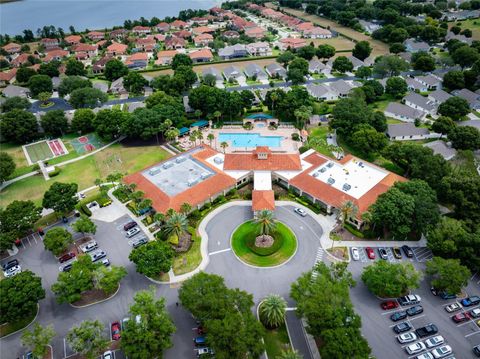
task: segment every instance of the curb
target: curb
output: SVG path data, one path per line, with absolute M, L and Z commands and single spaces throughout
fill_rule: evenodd
M 72 305 L 74 304 L 69 303 L 70 306 L 76 309 L 80 309 L 88 307 L 107 301 L 111 299 L 117 295 L 121 287 L 121 286 L 119 283 L 117 290 L 110 296 L 102 300 L 92 303 L 80 306 Z
M 258 304 L 256 307 L 256 314 L 257 320 L 262 324 L 260 325 L 264 326 L 263 323 L 261 323 L 260 318 L 259 310 L 260 306 L 265 300 L 263 298 Z M 266 359 L 268 359 L 268 354 L 267 356 L 266 348 L 263 353 L 263 354 Z M 264 345 L 265 345 L 265 343 L 263 338 L 262 336 L 261 340 Z M 290 341 L 290 336 L 289 339 Z
M 173 282 L 169 281 L 158 281 L 151 278 L 145 275 L 144 275 L 147 279 L 153 283 L 162 285 L 166 284 L 170 284 Z
M 14 332 L 0 338 L 0 340 L 7 338 L 24 330 L 31 326 L 36 320 L 39 314 L 40 308 L 40 306 L 37 302 L 37 312 L 35 316 L 31 322 L 24 327 Z

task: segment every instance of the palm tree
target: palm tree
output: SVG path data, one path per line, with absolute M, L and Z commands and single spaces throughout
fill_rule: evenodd
M 268 210 L 261 210 L 257 215 L 255 222 L 256 223 L 260 225 L 260 235 L 262 236 L 266 236 L 276 228 L 276 221 L 275 221 L 273 212 Z
M 178 129 L 172 127 L 165 131 L 164 135 L 167 140 L 167 141 L 171 141 L 178 137 L 180 133 Z
M 164 227 L 165 234 L 170 237 L 171 236 L 175 236 L 179 239 L 187 230 L 188 224 L 188 220 L 186 214 L 176 212 L 170 216 L 166 221 Z
M 365 227 L 365 229 L 369 229 L 373 219 L 372 213 L 368 211 L 364 212 L 363 212 L 361 216 L 361 219 Z
M 195 110 L 194 115 L 199 121 L 201 114 L 202 116 L 202 111 L 197 109 L 198 110 Z
M 165 220 L 165 215 L 161 213 L 157 212 L 153 217 L 153 219 L 157 227 L 160 227 L 163 223 Z
M 138 204 L 140 202 L 144 195 L 144 192 L 140 191 L 134 191 L 130 196 L 130 197 L 134 202 L 134 203 Z
M 270 294 L 264 299 L 260 305 L 260 319 L 266 326 L 270 328 L 274 328 L 279 327 L 283 323 L 285 319 L 285 315 L 286 303 L 285 299 L 278 295 L 274 294 Z
M 221 116 L 222 115 L 220 111 L 215 111 L 213 114 L 213 115 L 216 119 L 218 123 L 219 119 Z
M 138 210 L 143 211 L 141 210 L 145 210 L 152 207 L 153 201 L 150 199 L 143 199 L 138 205 Z
M 301 107 L 294 111 L 294 115 L 297 120 L 297 128 L 299 129 L 303 128 L 309 119 L 312 113 L 312 111 L 311 107 L 303 106 L 301 106 Z
M 194 144 L 196 145 L 196 136 L 195 131 L 191 133 L 189 137 L 189 141 Z
M 303 357 L 302 355 L 297 352 L 299 351 L 293 350 L 288 350 L 286 351 L 281 351 L 283 352 L 279 355 L 281 356 L 277 356 L 276 359 L 302 359 Z
M 187 214 L 191 211 L 192 207 L 189 203 L 186 202 L 182 204 L 180 208 L 180 212 L 186 214 Z
M 200 143 L 203 143 L 203 139 L 204 139 L 203 133 L 199 130 L 197 130 L 196 138 L 200 140 Z
M 272 115 L 274 115 L 275 111 L 275 103 L 278 99 L 278 95 L 275 91 L 271 92 L 270 97 L 270 98 L 272 102 Z
M 344 226 L 347 219 L 356 216 L 358 212 L 358 207 L 350 200 L 346 200 L 348 201 L 343 202 L 340 209 L 341 216 L 342 226 Z
M 216 137 L 212 134 L 214 133 L 209 133 L 207 136 L 207 140 L 209 141 L 210 147 L 212 147 L 212 143 L 215 138 Z
M 221 142 L 220 146 L 223 150 L 224 154 L 227 147 L 228 147 L 228 143 L 224 141 L 222 142 Z

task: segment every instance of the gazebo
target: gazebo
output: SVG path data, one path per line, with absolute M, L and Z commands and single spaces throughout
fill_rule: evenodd
M 274 118 L 270 115 L 262 113 L 256 113 L 254 114 L 248 115 L 247 117 L 243 119 L 243 124 L 259 122 L 264 122 L 268 125 L 278 125 L 278 119 Z

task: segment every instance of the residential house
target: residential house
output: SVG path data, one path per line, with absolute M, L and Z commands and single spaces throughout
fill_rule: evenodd
M 200 27 L 196 27 L 192 28 L 192 30 L 195 35 L 199 35 L 204 33 L 208 33 L 210 34 L 215 32 L 215 29 L 212 28 L 207 26 L 198 26 Z
M 110 39 L 119 41 L 123 40 L 128 33 L 129 32 L 125 29 L 115 29 L 110 32 Z
M 227 60 L 235 58 L 246 57 L 248 56 L 246 45 L 240 44 L 234 44 L 236 45 L 228 46 L 224 47 L 223 49 L 219 49 L 218 52 L 219 57 L 224 60 Z
M 197 36 L 193 39 L 195 46 L 199 47 L 202 46 L 208 46 L 209 43 L 213 42 L 214 39 L 213 36 L 207 33 L 203 33 Z
M 210 75 L 214 76 L 216 81 L 216 85 L 221 87 L 222 85 L 223 87 L 223 81 L 224 81 L 223 77 L 221 73 L 217 68 L 213 67 L 207 67 L 209 68 L 204 68 L 202 71 L 202 78 L 205 78 L 205 76 Z
M 452 91 L 452 95 L 460 97 L 464 99 L 468 102 L 471 109 L 476 110 L 480 110 L 480 94 L 478 94 L 467 89 L 460 89 L 462 90 L 458 90 Z
M 107 93 L 109 89 L 108 83 L 102 82 L 96 82 L 94 83 L 93 83 L 92 87 L 101 91 L 104 93 Z
M 435 115 L 439 106 L 435 102 L 428 99 L 428 98 L 418 94 L 413 91 L 403 98 L 403 102 L 408 106 L 415 109 L 419 110 L 431 115 Z
M 229 30 L 231 31 L 225 31 L 222 35 L 227 39 L 237 39 L 241 36 L 240 35 L 237 31 Z
M 174 32 L 172 35 L 176 37 L 186 39 L 186 40 L 192 37 L 192 33 L 190 31 L 186 30 L 181 30 Z
M 112 82 L 110 86 L 109 92 L 113 94 L 123 95 L 128 94 L 128 92 L 125 88 L 123 84 L 123 77 L 120 78 Z
M 208 62 L 213 60 L 213 55 L 210 49 L 205 48 L 197 51 L 191 52 L 187 55 L 192 59 L 193 63 L 199 63 Z
M 303 47 L 307 45 L 307 43 L 305 39 L 295 38 L 284 38 L 279 41 L 278 45 L 280 49 L 280 50 L 284 51 L 288 49 L 290 49 L 295 50 Z
M 434 154 L 438 154 L 442 156 L 446 161 L 450 160 L 455 157 L 457 153 L 456 149 L 452 148 L 450 143 L 446 143 L 445 141 L 441 140 L 434 140 L 436 141 L 429 142 L 424 144 L 423 146 L 429 148 L 433 150 Z
M 265 30 L 262 28 L 257 26 L 255 27 L 249 28 L 245 30 L 245 35 L 251 38 L 256 39 L 261 39 L 265 37 Z
M 113 42 L 112 44 L 108 46 L 106 50 L 106 54 L 114 56 L 123 56 L 126 54 L 128 47 L 129 46 L 121 43 L 119 43 Z
M 304 38 L 316 39 L 325 39 L 332 38 L 332 34 L 330 30 L 319 27 L 313 27 L 305 30 L 301 33 Z
M 188 23 L 190 24 L 188 25 L 207 25 L 209 21 L 210 20 L 206 17 L 194 17 L 190 19 L 189 19 Z
M 428 43 L 421 41 L 417 41 L 413 39 L 409 39 L 405 40 L 404 45 L 406 49 L 406 51 L 411 53 L 420 52 L 429 52 L 429 51 L 431 47 Z
M 175 20 L 170 24 L 170 28 L 173 30 L 178 30 L 187 28 L 190 26 L 187 23 L 181 20 Z
M 379 23 L 370 21 L 363 20 L 359 20 L 360 25 L 361 25 L 367 34 L 371 34 L 382 27 Z
M 44 47 L 46 49 L 50 49 L 55 48 L 59 46 L 59 40 L 55 38 L 42 38 L 40 41 L 40 45 Z
M 295 30 L 301 33 L 306 30 L 311 29 L 315 27 L 313 23 L 309 22 L 303 22 L 295 26 Z
M 460 121 L 458 122 L 458 126 L 467 126 L 474 127 L 480 130 L 480 120 L 469 120 L 465 121 Z
M 5 45 L 2 48 L 9 54 L 15 54 L 21 52 L 21 45 L 12 42 Z
M 155 50 L 157 45 L 155 39 L 153 38 L 142 38 L 137 40 L 135 43 L 135 47 L 136 51 L 151 52 Z
M 338 94 L 333 91 L 332 90 L 328 84 L 309 84 L 305 86 L 307 90 L 310 95 L 318 100 L 330 101 L 334 101 L 338 99 Z
M 284 67 L 283 67 L 279 64 L 275 62 L 266 66 L 265 69 L 268 75 L 273 78 L 285 79 L 287 76 L 287 72 Z
M 27 63 L 28 62 L 30 57 L 37 59 L 39 58 L 39 56 L 35 54 L 21 53 L 21 54 L 14 58 L 10 63 L 11 65 L 15 67 L 19 67 Z
M 451 95 L 445 91 L 440 89 L 438 89 L 428 94 L 428 99 L 434 102 L 439 105 L 444 102 L 449 98 L 453 96 Z
M 151 35 L 147 36 L 152 38 L 157 42 L 164 42 L 166 38 L 166 35 L 162 34 L 153 34 L 155 35 Z
M 125 64 L 128 68 L 133 69 L 138 69 L 147 67 L 148 63 L 148 54 L 143 52 L 139 52 L 133 54 L 129 56 L 125 62 Z
M 247 65 L 244 69 L 245 76 L 249 79 L 254 79 L 258 81 L 268 81 L 268 76 L 266 72 L 258 65 L 254 63 Z
M 359 68 L 363 66 L 368 66 L 364 63 L 365 62 L 361 60 L 352 55 L 347 57 L 349 59 L 353 66 L 353 70 L 355 71 Z M 333 65 L 333 62 L 332 63 Z
M 14 82 L 15 82 L 16 78 L 17 69 L 15 68 L 8 71 L 0 72 L 0 86 L 5 86 Z
M 405 80 L 407 84 L 407 88 L 409 91 L 420 92 L 424 92 L 428 91 L 428 89 L 427 85 L 425 85 L 416 80 L 415 79 L 408 76 L 408 77 L 405 78 Z
M 98 53 L 98 49 L 96 45 L 92 45 L 83 43 L 80 43 L 80 44 L 73 46 L 71 50 L 74 53 L 86 53 L 90 58 L 96 56 Z
M 385 116 L 393 118 L 405 122 L 413 122 L 417 119 L 421 120 L 425 117 L 425 113 L 421 110 L 415 109 L 400 103 L 391 102 L 389 104 L 384 112 Z
M 48 52 L 44 58 L 43 57 L 43 62 L 45 62 L 47 63 L 51 61 L 60 61 L 64 58 L 68 56 L 69 56 L 69 52 L 65 50 L 60 50 L 55 50 Z
M 412 58 L 412 53 L 408 52 L 400 52 L 402 53 L 398 53 L 397 56 L 398 56 L 407 62 L 410 63 Z
M 353 89 L 360 86 L 359 82 L 346 81 L 342 79 L 337 81 L 336 81 L 329 84 L 329 86 L 333 92 L 337 94 L 338 98 L 344 98 L 348 96 L 352 89 Z
M 427 128 L 421 127 L 417 127 L 412 123 L 404 123 L 400 124 L 388 124 L 386 133 L 389 138 L 393 141 L 412 140 L 423 140 L 433 138 L 438 138 L 442 135 L 435 133 L 431 133 Z
M 167 37 L 165 40 L 165 48 L 168 50 L 176 50 L 185 48 L 186 44 L 186 43 L 185 39 L 176 37 Z
M 415 76 L 415 80 L 421 83 L 426 86 L 429 91 L 439 89 L 442 87 L 442 80 L 437 77 L 431 74 L 427 74 L 429 75 L 419 76 Z
M 255 42 L 246 45 L 246 49 L 248 53 L 252 56 L 269 56 L 273 53 L 271 51 L 270 44 L 267 42 Z
M 162 51 L 158 51 L 157 54 L 157 60 L 155 61 L 155 65 L 160 65 L 158 66 L 166 65 L 170 65 L 173 59 L 173 57 L 179 52 L 176 50 L 166 50 Z
M 164 22 L 161 22 L 155 26 L 156 31 L 160 32 L 161 33 L 168 32 L 170 28 L 170 25 L 168 23 Z
M 322 62 L 316 59 L 313 59 L 309 61 L 309 72 L 312 73 L 320 74 L 326 67 Z
M 150 27 L 143 26 L 137 25 L 139 26 L 134 26 L 132 30 L 136 35 L 146 35 L 151 33 L 151 31 Z
M 69 45 L 76 45 L 80 43 L 82 38 L 80 35 L 69 35 L 64 38 L 64 41 Z
M 448 32 L 446 36 L 445 35 L 445 40 L 446 42 L 450 40 L 457 40 L 463 43 L 465 43 L 469 45 L 469 46 L 472 44 L 473 40 L 472 38 L 468 38 L 464 35 L 458 34 L 457 35 L 452 32 Z
M 92 72 L 95 74 L 103 73 L 106 63 L 112 59 L 113 58 L 111 55 L 107 55 L 96 61 L 92 66 Z
M 27 88 L 14 85 L 8 85 L 3 89 L 2 93 L 4 96 L 8 98 L 15 97 L 29 98 L 30 96 L 30 90 Z M 1 79 L 0 77 L 0 81 L 1 83 Z
M 92 31 L 88 33 L 87 36 L 90 40 L 95 41 L 103 40 L 105 36 L 103 32 L 93 31 Z
M 226 80 L 230 82 L 231 81 L 233 81 L 239 83 L 243 83 L 247 80 L 246 79 L 241 69 L 233 65 L 230 65 L 223 70 L 223 74 Z

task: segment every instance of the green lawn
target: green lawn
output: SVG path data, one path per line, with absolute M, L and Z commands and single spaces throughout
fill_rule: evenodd
M 285 325 L 283 325 L 276 329 L 266 329 L 265 334 L 263 338 L 265 343 L 267 355 L 270 358 L 276 358 L 284 351 L 290 349 L 290 343 L 287 331 Z
M 232 237 L 232 247 L 236 255 L 249 264 L 261 267 L 275 266 L 285 262 L 294 254 L 297 246 L 296 238 L 292 231 L 287 226 L 280 222 L 277 222 L 277 228 L 271 235 L 275 238 L 275 242 L 271 248 L 261 248 L 255 247 L 256 253 L 251 250 L 255 243 L 255 239 L 259 234 L 259 225 L 249 220 L 237 228 Z M 265 253 L 263 256 L 257 253 Z M 275 246 L 276 251 L 272 251 Z M 266 253 L 273 252 L 270 255 Z
M 0 325 L 0 338 L 15 332 L 26 327 L 26 326 L 32 322 L 35 317 L 36 313 L 36 310 L 35 312 L 25 318 L 18 321 L 14 323 L 7 323 Z
M 202 256 L 200 251 L 201 241 L 201 237 L 196 235 L 194 240 L 190 249 L 186 252 L 177 254 L 174 259 L 173 266 L 173 270 L 176 275 L 179 275 L 190 272 L 199 266 L 202 260 Z
M 310 132 L 309 137 L 309 142 L 310 146 L 318 152 L 327 156 L 333 157 L 333 155 L 329 148 L 327 144 L 327 134 L 330 132 L 327 126 L 320 126 L 313 128 Z M 312 139 L 318 139 L 321 141 L 310 141 Z
M 469 29 L 472 31 L 472 38 L 475 40 L 480 40 L 480 20 L 478 19 L 468 19 L 470 20 L 458 21 L 454 21 L 450 23 L 449 24 L 449 28 L 458 24 L 459 23 L 461 23 L 461 26 L 460 26 L 462 30 Z

